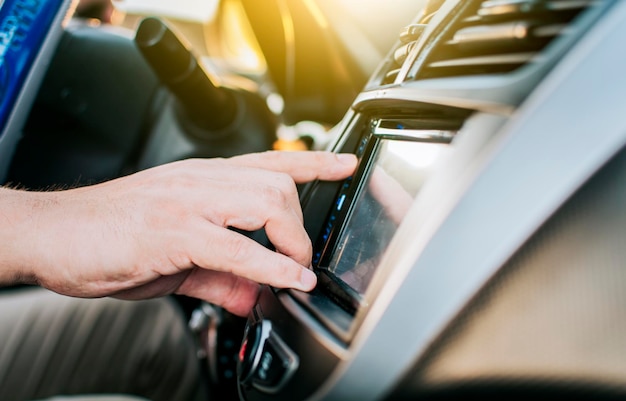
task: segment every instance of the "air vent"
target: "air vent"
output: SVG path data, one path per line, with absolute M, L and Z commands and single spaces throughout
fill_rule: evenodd
M 555 38 L 566 33 L 574 19 L 585 9 L 598 2 L 598 0 L 483 0 L 473 2 L 468 6 L 452 28 L 441 38 L 439 43 L 425 61 L 422 69 L 418 74 L 417 79 L 486 74 L 507 73 L 536 60 L 542 49 Z
M 419 24 L 412 24 L 404 28 L 404 29 L 399 36 L 399 44 L 388 61 L 388 65 L 386 67 L 386 72 L 381 83 L 383 85 L 388 84 L 393 82 L 401 69 L 402 65 L 426 27 L 426 24 L 421 23 Z

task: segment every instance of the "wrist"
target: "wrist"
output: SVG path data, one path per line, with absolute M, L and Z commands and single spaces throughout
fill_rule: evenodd
M 53 199 L 50 193 L 40 192 L 35 192 L 5 188 L 0 188 L 0 259 L 1 263 L 0 272 L 0 285 L 27 284 L 37 283 L 36 269 L 39 264 L 38 255 L 42 252 L 40 239 L 42 232 L 37 226 L 41 219 L 41 213 L 47 208 L 47 204 Z

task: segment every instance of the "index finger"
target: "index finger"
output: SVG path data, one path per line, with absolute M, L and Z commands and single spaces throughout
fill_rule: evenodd
M 322 180 L 339 180 L 350 176 L 356 168 L 357 160 L 353 154 L 341 154 L 325 151 L 266 151 L 268 152 L 255 153 L 232 157 L 226 161 L 242 166 L 260 168 L 285 173 L 290 175 L 296 183 L 302 183 L 312 181 L 317 179 Z

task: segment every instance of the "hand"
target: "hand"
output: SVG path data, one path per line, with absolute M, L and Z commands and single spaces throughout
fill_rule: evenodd
M 224 159 L 197 159 L 170 163 L 101 184 L 63 191 L 33 192 L 2 189 L 0 199 L 1 214 L 0 253 L 4 261 L 4 281 L 34 282 L 62 294 L 80 297 L 116 296 L 127 299 L 149 298 L 175 293 L 196 297 L 222 306 L 234 313 L 243 315 L 254 305 L 260 282 L 282 288 L 294 288 L 307 291 L 315 286 L 315 275 L 308 269 L 311 259 L 311 243 L 303 227 L 302 214 L 295 184 L 317 179 L 328 180 L 342 179 L 353 173 L 356 163 L 354 155 L 339 156 L 326 152 L 266 152 Z M 269 250 L 228 227 L 251 231 L 264 228 L 276 251 Z

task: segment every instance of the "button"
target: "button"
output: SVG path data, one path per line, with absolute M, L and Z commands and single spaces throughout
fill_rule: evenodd
M 281 389 L 293 374 L 299 365 L 299 358 L 272 329 L 271 323 L 265 319 L 254 323 L 249 323 L 246 328 L 238 356 L 238 377 L 241 384 L 247 386 L 251 385 L 260 391 L 268 393 L 276 393 Z
M 269 322 L 256 322 L 254 323 L 248 323 L 244 332 L 244 336 L 242 342 L 238 355 L 237 373 L 240 381 L 243 383 L 247 383 L 253 375 L 260 358 L 260 353 L 267 337 L 269 333 L 270 327 Z
M 254 377 L 254 383 L 263 387 L 275 387 L 280 381 L 280 380 L 284 375 L 286 371 L 286 365 L 282 363 L 280 356 L 278 356 L 273 348 L 270 344 L 267 344 L 261 356 L 260 363 Z
M 276 332 L 271 331 L 265 343 L 257 366 L 252 379 L 253 386 L 259 390 L 269 393 L 274 393 L 279 391 L 288 381 L 299 365 L 299 359 L 295 353 L 289 348 Z

